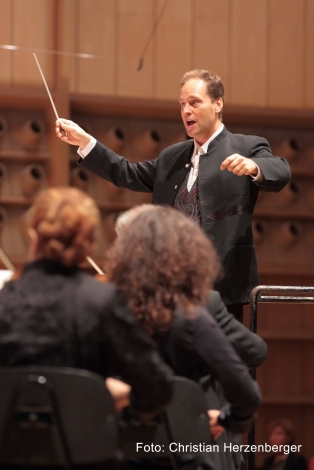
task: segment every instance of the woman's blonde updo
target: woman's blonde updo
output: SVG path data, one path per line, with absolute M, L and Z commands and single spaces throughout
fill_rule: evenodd
M 68 267 L 80 264 L 86 257 L 92 253 L 95 243 L 100 224 L 100 214 L 95 201 L 82 191 L 78 189 L 70 187 L 54 188 L 45 190 L 37 197 L 30 210 L 28 218 L 28 227 L 33 229 L 37 232 L 38 238 L 38 250 L 41 256 L 48 259 L 56 261 Z

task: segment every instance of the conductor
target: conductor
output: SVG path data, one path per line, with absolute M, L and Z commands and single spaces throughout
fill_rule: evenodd
M 286 185 L 290 178 L 290 167 L 286 160 L 272 155 L 270 145 L 264 138 L 250 135 L 233 134 L 227 130 L 222 121 L 222 112 L 224 101 L 224 87 L 220 77 L 205 70 L 197 69 L 186 73 L 182 77 L 179 101 L 183 123 L 190 139 L 165 148 L 156 159 L 137 163 L 131 163 L 102 144 L 73 122 L 63 119 L 57 120 L 56 133 L 60 139 L 70 144 L 78 146 L 79 162 L 81 166 L 120 187 L 127 188 L 134 191 L 152 192 L 152 203 L 172 206 L 186 215 L 200 225 L 213 242 L 220 256 L 223 268 L 223 278 L 215 285 L 229 311 L 242 321 L 243 304 L 248 303 L 251 290 L 259 283 L 256 255 L 252 231 L 252 216 L 260 188 L 261 190 L 278 192 Z M 66 131 L 65 137 L 60 131 L 60 127 Z

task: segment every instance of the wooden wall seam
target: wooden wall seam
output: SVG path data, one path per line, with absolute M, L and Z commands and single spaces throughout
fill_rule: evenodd
M 228 71 L 227 73 L 229 86 L 228 87 L 225 91 L 227 99 L 226 101 L 230 103 L 234 102 L 233 101 L 233 92 L 232 87 L 233 79 L 232 72 L 233 74 L 232 63 L 232 42 L 233 24 L 232 20 L 233 6 L 233 0 L 229 0 L 228 3 L 228 19 L 227 17 L 228 28 Z
M 113 80 L 114 84 L 113 93 L 116 97 L 118 94 L 118 71 L 119 65 L 118 67 L 119 47 L 119 0 L 115 0 L 115 19 L 114 40 L 114 76 Z
M 265 0 L 266 4 L 266 51 L 265 72 L 265 105 L 268 106 L 270 102 L 270 85 L 269 74 L 270 66 L 269 62 L 270 50 L 270 1 L 272 0 Z
M 308 28 L 307 19 L 308 7 L 307 0 L 303 0 L 303 19 L 302 24 L 303 22 L 302 38 L 303 42 L 302 46 L 303 52 L 303 57 L 302 78 L 302 106 L 306 108 L 306 73 L 307 65 L 306 61 L 307 55 L 307 32 Z
M 14 44 L 14 33 L 15 25 L 14 6 L 14 1 L 11 0 L 10 3 L 10 9 L 11 25 L 10 44 Z M 13 78 L 15 73 L 14 66 L 14 62 L 13 57 L 14 51 L 11 51 L 9 52 L 10 56 L 10 72 L 11 70 L 10 84 L 13 85 L 14 83 L 14 78 Z
M 196 43 L 195 34 L 195 0 L 191 0 L 190 3 L 190 22 L 191 38 L 190 59 L 190 65 L 189 70 L 192 70 L 197 67 L 195 67 L 195 48 L 196 46 L 195 41 Z
M 156 99 L 157 93 L 157 44 L 158 26 L 152 40 L 152 97 Z M 152 21 L 152 25 L 155 25 L 156 22 L 158 17 L 157 6 L 157 0 L 153 0 L 153 8 Z

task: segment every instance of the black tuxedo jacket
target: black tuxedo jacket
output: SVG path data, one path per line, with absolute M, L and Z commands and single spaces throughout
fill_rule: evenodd
M 210 291 L 210 299 L 206 307 L 206 308 L 215 319 L 222 330 L 229 340 L 243 362 L 249 367 L 256 367 L 261 365 L 267 357 L 267 346 L 264 340 L 256 334 L 252 332 L 241 323 L 235 319 L 233 315 L 229 313 L 221 298 L 219 292 L 215 291 Z
M 217 286 L 225 304 L 248 303 L 251 290 L 259 283 L 255 250 L 251 225 L 251 219 L 260 188 L 269 191 L 280 191 L 290 179 L 290 167 L 285 159 L 273 156 L 268 142 L 263 138 L 230 133 L 225 127 L 222 132 L 209 144 L 207 151 L 200 159 L 198 181 L 202 227 L 215 244 L 222 261 L 224 278 Z M 172 206 L 179 188 L 190 168 L 194 145 L 193 139 L 167 147 L 155 160 L 138 163 L 131 163 L 98 142 L 88 156 L 78 162 L 84 167 L 118 186 L 137 191 L 153 193 L 153 203 Z M 250 176 L 237 176 L 227 170 L 221 171 L 219 167 L 225 158 L 236 153 L 251 158 L 256 162 L 263 174 L 264 180 L 262 184 L 255 183 Z
M 172 369 L 175 375 L 185 377 L 198 382 L 209 376 L 214 380 L 218 381 L 226 400 L 223 405 L 219 419 L 220 424 L 236 433 L 244 432 L 249 429 L 261 399 L 259 388 L 257 384 L 251 377 L 247 369 L 224 334 L 212 315 L 208 314 L 207 310 L 201 307 L 195 307 L 192 318 L 188 317 L 184 308 L 178 307 L 169 330 L 156 332 L 153 337 L 158 346 L 161 357 Z

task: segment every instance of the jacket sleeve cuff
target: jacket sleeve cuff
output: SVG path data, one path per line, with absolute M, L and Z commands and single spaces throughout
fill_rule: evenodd
M 87 145 L 86 145 L 83 149 L 79 147 L 77 151 L 77 152 L 82 159 L 84 159 L 91 151 L 95 146 L 97 141 L 96 140 L 93 136 Z
M 260 169 L 258 165 L 257 164 L 257 168 L 258 172 L 257 175 L 253 177 L 254 176 L 251 176 L 252 180 L 253 181 L 257 183 L 258 183 L 262 184 L 264 180 L 264 178 L 263 174 Z

